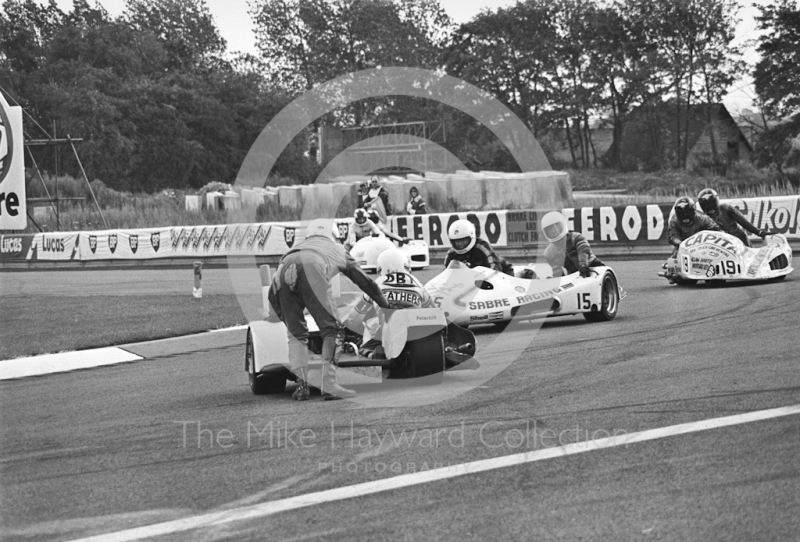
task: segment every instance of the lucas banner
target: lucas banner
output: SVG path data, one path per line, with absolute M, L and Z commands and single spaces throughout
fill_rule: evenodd
M 23 230 L 27 227 L 27 218 L 24 167 L 24 139 L 22 117 L 22 108 L 17 106 L 13 107 L 9 106 L 2 93 L 0 93 L 0 231 Z
M 0 235 L 0 261 L 14 261 L 25 260 L 27 257 L 34 238 L 33 234 L 21 234 L 17 235 Z
M 26 257 L 27 260 L 42 261 L 80 261 L 79 244 L 80 232 L 55 232 L 34 235 Z

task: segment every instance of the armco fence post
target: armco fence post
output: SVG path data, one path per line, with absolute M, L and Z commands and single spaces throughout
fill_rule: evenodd
M 193 298 L 202 298 L 202 269 L 203 263 L 200 261 L 194 261 L 194 277 Z

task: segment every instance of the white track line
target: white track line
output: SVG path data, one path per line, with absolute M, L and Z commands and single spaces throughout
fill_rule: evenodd
M 11 379 L 50 374 L 141 360 L 142 357 L 117 347 L 107 347 L 98 349 L 41 355 L 0 361 L 0 380 Z
M 590 451 L 604 449 L 741 424 L 800 414 L 800 405 L 784 407 L 654 429 L 635 433 L 600 439 L 478 461 L 422 472 L 409 474 L 248 506 L 129 529 L 82 539 L 78 542 L 114 542 L 131 541 L 219 525 L 231 522 L 260 518 L 286 511 L 423 484 L 446 479 Z

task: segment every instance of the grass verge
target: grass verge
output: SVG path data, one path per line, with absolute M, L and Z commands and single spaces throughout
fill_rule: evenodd
M 98 296 L 36 297 L 23 296 L 0 299 L 0 314 L 15 315 L 13 319 L 5 320 L 0 331 L 0 360 L 33 355 L 116 345 L 184 335 L 247 323 L 236 295 L 206 295 L 201 300 L 188 296 Z

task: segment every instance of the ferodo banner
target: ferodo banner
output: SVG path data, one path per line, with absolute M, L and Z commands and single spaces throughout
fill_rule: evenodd
M 392 216 L 390 222 L 392 231 L 402 237 L 423 240 L 431 247 L 442 246 L 449 246 L 449 239 L 447 233 L 450 225 L 457 220 L 466 219 L 473 223 L 480 238 L 484 239 L 494 246 L 507 246 L 506 210 L 490 211 L 402 216 Z
M 742 212 L 746 218 L 758 228 L 766 230 L 772 233 L 782 233 L 788 238 L 800 238 L 800 196 L 784 196 L 786 197 L 756 198 L 723 200 L 721 201 L 731 204 Z
M 34 237 L 34 235 L 29 234 L 21 234 L 17 235 L 4 235 L 0 236 L 0 261 L 26 260 Z
M 46 260 L 65 261 L 76 260 L 80 260 L 79 246 L 80 232 L 55 232 L 55 233 L 35 234 L 27 254 L 26 259 L 39 261 Z
M 665 242 L 668 226 L 668 217 L 673 205 L 667 204 L 659 205 L 633 205 L 613 207 L 587 207 L 571 209 L 564 209 L 563 213 L 567 219 L 569 229 L 584 235 L 589 242 L 617 242 L 632 243 Z
M 148 259 L 172 257 L 170 244 L 171 228 L 160 228 L 158 229 L 119 230 L 88 232 L 80 232 L 80 252 L 81 260 L 87 261 L 94 260 L 128 259 Z
M 22 108 L 17 106 L 11 107 L 0 92 L 0 230 L 23 230 L 27 227 L 26 200 L 24 170 L 24 141 L 22 117 Z

